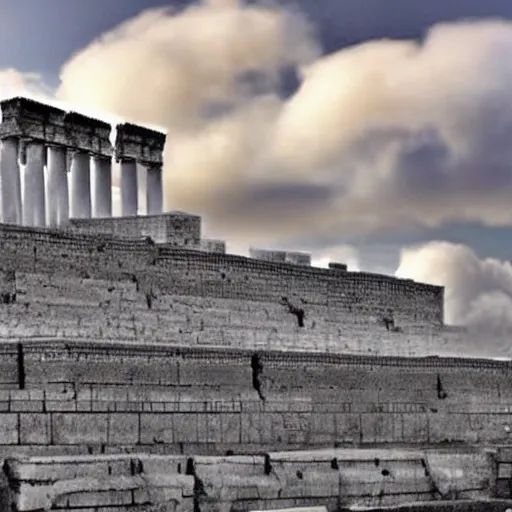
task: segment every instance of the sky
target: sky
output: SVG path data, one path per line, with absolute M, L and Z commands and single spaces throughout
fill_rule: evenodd
M 164 127 L 168 133 L 165 157 L 165 208 L 203 214 L 205 235 L 227 240 L 229 251 L 243 253 L 251 246 L 309 251 L 318 265 L 331 260 L 349 263 L 349 269 L 389 273 L 446 286 L 448 322 L 512 326 L 512 207 L 512 3 L 508 0 L 446 0 L 437 3 L 418 0 L 300 0 L 293 2 L 218 0 L 191 1 L 133 0 L 2 0 L 0 7 L 0 97 L 23 93 L 75 105 L 79 111 L 112 114 L 127 120 Z

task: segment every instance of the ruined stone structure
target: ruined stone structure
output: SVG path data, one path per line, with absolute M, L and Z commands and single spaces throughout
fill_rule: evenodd
M 0 137 L 2 141 L 1 168 L 2 190 L 2 219 L 4 223 L 32 226 L 65 226 L 70 216 L 75 219 L 86 219 L 93 217 L 112 217 L 112 158 L 114 152 L 110 141 L 111 127 L 108 123 L 87 117 L 75 112 L 68 112 L 24 98 L 15 98 L 1 102 L 2 120 L 0 127 Z M 125 216 L 137 214 L 137 164 L 144 166 L 147 172 L 147 195 L 148 213 L 155 215 L 162 213 L 162 151 L 166 136 L 162 133 L 129 124 L 122 124 L 116 127 L 115 158 L 121 167 L 122 212 Z M 23 199 L 22 198 L 20 164 L 25 165 Z M 44 166 L 47 166 L 47 183 L 48 197 L 45 196 Z M 91 190 L 91 168 L 94 172 L 94 191 Z
M 4 499 L 14 511 L 59 510 L 89 511 L 260 510 L 302 505 L 325 505 L 330 512 L 350 505 L 383 505 L 430 500 L 509 498 L 512 480 L 512 457 L 505 447 L 512 432 L 512 362 L 468 358 L 466 347 L 476 344 L 472 334 L 443 324 L 443 288 L 381 275 L 350 272 L 343 263 L 333 263 L 326 269 L 312 267 L 309 254 L 251 249 L 251 258 L 225 254 L 225 243 L 201 238 L 201 218 L 181 212 L 162 213 L 161 151 L 165 140 L 161 134 L 128 124 L 118 126 L 113 156 L 108 125 L 19 98 L 2 103 L 1 193 L 3 222 L 0 226 L 0 455 L 4 460 Z M 112 218 L 111 186 L 113 157 L 120 163 L 123 217 Z M 148 216 L 137 216 L 137 163 L 148 171 Z M 20 171 L 24 165 L 24 192 L 22 201 Z M 91 189 L 91 156 L 96 179 Z M 466 446 L 446 451 L 447 443 Z

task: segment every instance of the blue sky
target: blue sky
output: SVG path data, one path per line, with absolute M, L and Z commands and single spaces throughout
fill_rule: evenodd
M 352 169 L 345 170 L 344 178 L 321 187 L 317 178 L 282 184 L 277 187 L 265 183 L 249 189 L 247 176 L 242 180 L 245 188 L 224 190 L 225 194 L 214 196 L 216 204 L 199 213 L 211 214 L 211 224 L 225 222 L 229 227 L 213 234 L 239 239 L 241 232 L 253 233 L 256 243 L 266 243 L 261 230 L 270 233 L 282 216 L 284 229 L 268 239 L 268 244 L 275 246 L 280 244 L 321 252 L 337 246 L 353 246 L 359 253 L 359 264 L 365 268 L 391 272 L 397 267 L 400 251 L 404 246 L 438 240 L 464 244 L 472 248 L 480 258 L 493 257 L 508 260 L 512 252 L 512 223 L 491 211 L 494 195 L 498 205 L 509 182 L 508 171 L 512 172 L 512 154 L 509 169 L 507 165 L 508 153 L 499 161 L 495 161 L 496 150 L 486 137 L 494 128 L 493 115 L 506 109 L 499 101 L 492 116 L 488 111 L 477 114 L 490 100 L 473 100 L 470 114 L 461 117 L 461 132 L 479 152 L 456 168 L 450 167 L 446 156 L 459 141 L 446 142 L 446 133 L 432 119 L 416 129 L 422 141 L 429 139 L 427 147 L 410 148 L 411 134 L 402 125 L 383 135 L 368 132 L 350 151 L 351 158 L 362 151 L 365 158 L 387 145 L 390 139 L 395 146 L 402 139 L 408 141 L 396 156 L 396 175 L 391 184 L 383 181 L 382 196 L 371 203 L 398 203 L 393 191 L 404 189 L 404 210 L 397 208 L 390 214 L 381 212 L 386 222 L 376 224 L 361 216 L 362 203 L 355 202 L 352 209 L 336 210 L 338 188 L 340 194 L 351 184 L 346 180 Z M 2 0 L 0 7 L 0 70 L 13 68 L 21 73 L 38 73 L 51 88 L 59 87 L 61 70 L 65 63 L 77 63 L 64 78 L 68 98 L 136 118 L 142 122 L 175 123 L 172 112 L 159 117 L 162 107 L 153 110 L 149 99 L 139 105 L 125 90 L 136 75 L 121 66 L 115 69 L 124 87 L 103 93 L 110 85 L 94 76 L 118 66 L 107 44 L 101 44 L 104 51 L 86 76 L 76 72 L 84 62 L 73 57 L 81 55 L 91 42 L 114 30 L 121 23 L 139 18 L 144 10 L 159 7 L 185 7 L 192 2 L 154 0 Z M 422 40 L 429 28 L 439 23 L 473 19 L 512 20 L 512 2 L 508 0 L 447 0 L 430 2 L 422 0 L 300 0 L 293 4 L 314 27 L 314 37 L 324 56 L 370 40 L 385 38 Z M 301 210 L 305 220 L 317 218 L 317 202 L 333 202 L 332 209 L 344 221 L 329 228 L 320 220 L 290 237 L 282 236 L 292 224 L 294 212 Z M 191 208 L 208 204 L 212 198 L 202 189 L 189 183 L 184 170 L 173 186 L 179 205 Z M 491 74 L 500 66 L 499 45 L 506 38 L 498 35 L 481 64 Z M 448 51 L 458 42 L 457 36 L 444 34 L 436 44 L 445 44 Z M 165 86 L 166 60 L 160 60 L 161 69 L 153 76 L 151 85 L 162 79 Z M 431 198 L 433 206 L 426 205 L 416 216 L 411 213 L 422 197 Z M 495 140 L 512 140 L 507 119 Z M 285 56 L 289 67 L 301 64 L 307 49 L 299 56 Z M 265 211 L 246 211 L 255 200 L 265 204 Z M 153 29 L 145 27 L 143 47 L 153 48 L 149 42 Z M 167 92 L 163 86 L 152 91 L 154 103 Z M 469 208 L 480 202 L 479 189 L 486 190 L 485 201 L 474 211 Z M 480 31 L 482 44 L 474 48 L 484 47 L 490 38 L 486 31 Z M 452 178 L 461 168 L 466 173 L 462 182 Z M 352 227 L 349 216 L 357 210 L 360 218 Z M 438 87 L 465 87 L 463 79 L 455 86 L 451 81 Z M 436 82 L 440 77 L 427 75 L 422 82 Z M 288 79 L 283 95 L 293 95 Z M 128 98 L 123 105 L 116 103 L 116 95 Z M 501 87 L 506 79 L 500 76 L 493 83 Z M 294 199 L 289 196 L 300 189 L 303 197 Z M 227 101 L 227 112 L 240 107 Z M 435 213 L 445 208 L 451 212 L 439 217 Z M 272 107 L 265 106 L 265 115 L 272 117 Z M 455 193 L 463 188 L 465 193 L 459 201 Z M 465 71 L 465 56 L 457 60 Z M 343 168 L 348 160 L 337 160 L 339 168 Z M 101 94 L 88 95 L 88 90 L 101 90 Z M 242 219 L 231 226 L 228 221 L 238 217 Z M 496 69 L 488 62 L 496 56 Z M 363 61 L 354 60 L 354 70 Z M 325 224 L 332 223 L 327 211 Z M 85 91 L 77 91 L 81 80 Z M 376 225 L 366 230 L 367 221 Z M 252 242 L 251 235 L 240 242 Z M 220 202 L 233 205 L 224 209 Z M 165 98 L 168 106 L 175 100 Z M 224 109 L 226 98 L 219 102 Z M 193 198 L 195 191 L 203 195 Z M 164 50 L 159 58 L 166 59 Z M 321 164 L 312 160 L 311 166 Z M 432 59 L 443 53 L 438 51 Z

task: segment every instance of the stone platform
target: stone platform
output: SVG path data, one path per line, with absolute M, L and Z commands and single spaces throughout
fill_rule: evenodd
M 376 507 L 386 507 L 419 502 L 438 505 L 438 510 L 454 510 L 445 506 L 459 503 L 457 510 L 478 510 L 467 507 L 469 503 L 480 500 L 490 504 L 495 497 L 500 449 L 452 449 L 448 450 L 382 449 L 336 449 L 296 452 L 271 452 L 253 455 L 213 457 L 162 456 L 142 454 L 17 458 L 7 460 L 4 466 L 5 479 L 9 490 L 6 497 L 13 512 L 34 512 L 48 509 L 74 512 L 187 511 L 207 512 L 269 510 L 296 507 L 324 506 L 329 512 Z M 498 510 L 505 510 L 505 502 L 500 502 Z

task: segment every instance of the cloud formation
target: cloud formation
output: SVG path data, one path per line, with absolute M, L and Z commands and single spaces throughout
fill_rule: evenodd
M 312 264 L 318 267 L 327 268 L 330 262 L 339 262 L 347 265 L 347 270 L 353 272 L 357 272 L 361 270 L 360 265 L 360 257 L 359 252 L 356 248 L 349 245 L 342 245 L 328 246 L 320 250 L 313 252 Z
M 80 51 L 63 67 L 58 97 L 85 107 L 105 110 L 137 121 L 167 126 L 170 135 L 165 157 L 167 207 L 202 212 L 216 228 L 214 235 L 254 240 L 291 240 L 313 230 L 326 236 L 343 236 L 413 225 L 438 226 L 449 221 L 475 221 L 490 225 L 509 225 L 512 221 L 508 200 L 512 186 L 512 94 L 512 62 L 508 57 L 512 49 L 512 24 L 498 20 L 444 24 L 433 27 L 422 42 L 382 40 L 369 42 L 322 56 L 312 27 L 301 14 L 281 6 L 229 0 L 208 1 L 180 11 L 150 10 L 123 24 Z M 300 87 L 290 97 L 283 97 L 280 77 L 289 70 L 296 70 L 300 78 Z M 262 230 L 272 222 L 272 236 Z
M 12 68 L 0 69 L 0 100 L 19 95 L 30 97 L 37 97 L 48 101 L 53 95 L 53 91 L 46 85 L 42 76 L 36 73 L 24 73 Z
M 466 325 L 476 329 L 481 329 L 497 334 L 512 333 L 512 266 L 511 262 L 492 259 L 479 259 L 473 250 L 466 246 L 444 242 L 431 242 L 420 246 L 404 249 L 401 254 L 400 263 L 396 273 L 398 277 L 410 278 L 420 281 L 445 286 L 445 321 L 450 324 Z

